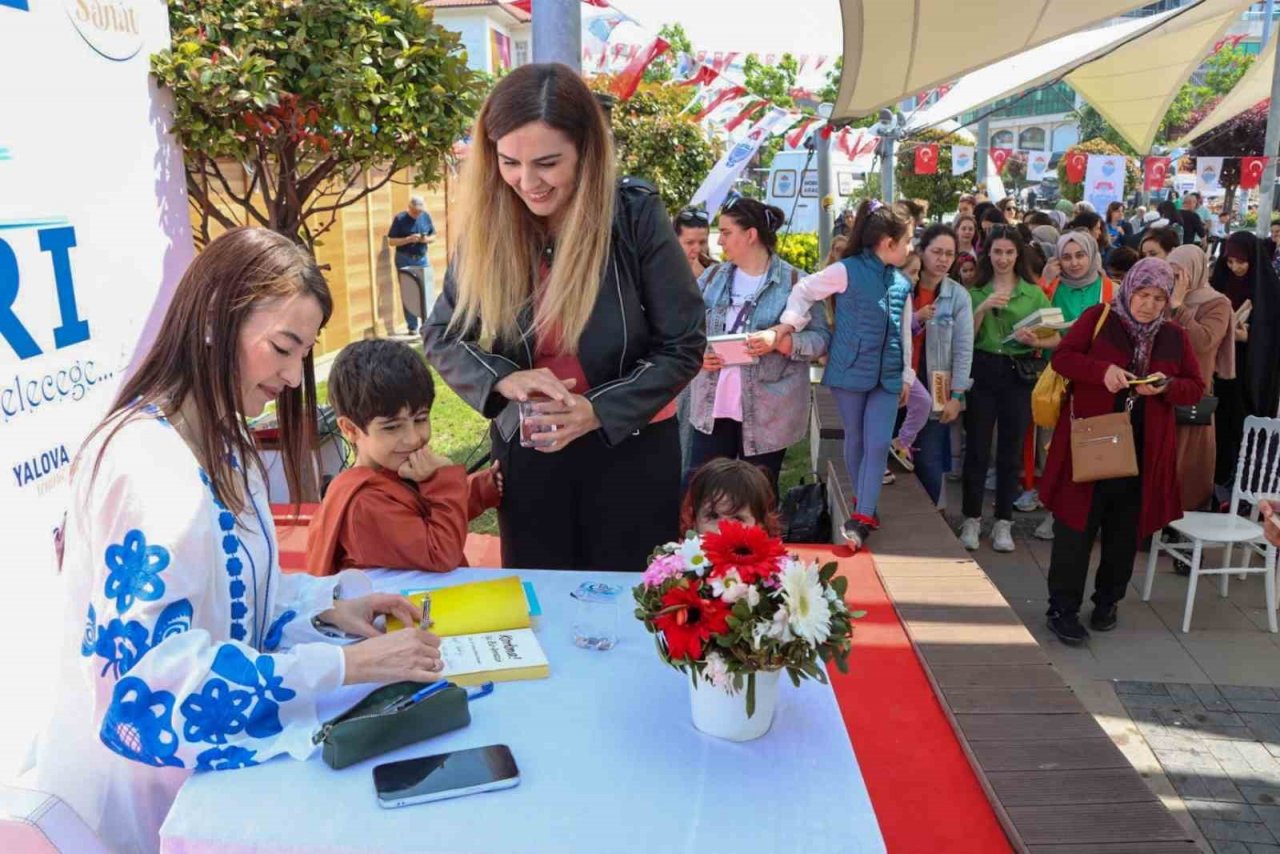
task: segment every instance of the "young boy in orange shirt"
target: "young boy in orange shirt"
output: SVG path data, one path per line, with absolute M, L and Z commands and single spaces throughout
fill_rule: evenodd
M 469 520 L 500 502 L 502 483 L 497 464 L 468 478 L 465 468 L 430 450 L 430 410 L 435 397 L 432 377 L 422 358 L 406 344 L 384 339 L 358 341 L 344 348 L 333 364 L 327 387 L 341 433 L 356 451 L 355 464 L 334 478 L 308 531 L 307 570 L 315 575 L 331 575 L 348 568 L 396 568 L 446 572 L 465 564 L 464 549 Z

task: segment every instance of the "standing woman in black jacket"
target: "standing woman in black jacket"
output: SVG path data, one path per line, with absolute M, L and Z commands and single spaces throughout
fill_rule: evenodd
M 504 471 L 505 485 L 499 519 L 504 567 L 640 571 L 652 546 L 678 536 L 680 453 L 674 398 L 700 369 L 705 345 L 703 302 L 666 213 L 653 188 L 632 178 L 616 181 L 610 131 L 604 114 L 581 78 L 563 64 L 529 64 L 516 69 L 495 87 L 480 111 L 462 174 L 458 236 L 442 293 L 425 328 L 427 356 L 444 380 L 475 409 L 491 419 L 492 454 Z M 518 402 L 537 402 L 522 430 Z

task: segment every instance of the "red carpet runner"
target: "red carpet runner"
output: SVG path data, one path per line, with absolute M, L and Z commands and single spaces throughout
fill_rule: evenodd
M 849 579 L 848 603 L 868 614 L 856 621 L 849 675 L 832 670 L 832 683 L 889 852 L 934 852 L 991 854 L 1012 849 L 942 709 L 876 572 L 870 554 L 865 552 L 839 559 L 841 574 Z M 849 554 L 847 548 L 798 547 L 800 554 L 820 559 Z

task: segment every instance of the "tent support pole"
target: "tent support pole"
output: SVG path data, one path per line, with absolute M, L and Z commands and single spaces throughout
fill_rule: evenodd
M 1272 82 L 1270 106 L 1268 115 L 1263 153 L 1267 158 L 1261 180 L 1256 232 L 1258 236 L 1264 238 L 1268 237 L 1274 201 L 1277 170 L 1276 166 L 1277 154 L 1280 149 L 1280 84 L 1280 60 L 1274 63 Z

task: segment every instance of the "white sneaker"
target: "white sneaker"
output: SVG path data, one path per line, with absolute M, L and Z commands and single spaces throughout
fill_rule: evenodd
M 1041 508 L 1041 503 L 1039 499 L 1037 490 L 1026 490 L 1015 500 L 1013 505 L 1015 510 L 1025 513 L 1033 512 Z
M 1050 513 L 1045 516 L 1032 535 L 1038 539 L 1052 541 L 1054 538 L 1054 516 Z
M 961 529 L 959 537 L 961 543 L 963 547 L 970 551 L 974 551 L 978 549 L 980 544 L 980 538 L 981 520 L 978 518 L 969 518 L 964 520 Z
M 997 552 L 1006 553 L 1012 552 L 1016 549 L 1012 536 L 1012 522 L 1007 520 L 997 520 L 994 524 L 992 535 L 992 549 Z

